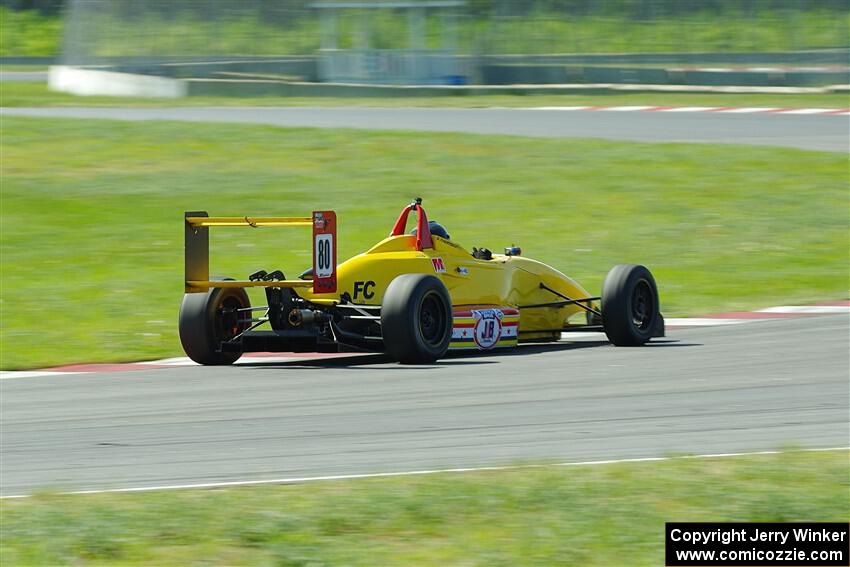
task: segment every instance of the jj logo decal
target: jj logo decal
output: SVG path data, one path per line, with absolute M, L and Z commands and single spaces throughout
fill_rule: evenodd
M 502 334 L 502 327 L 501 320 L 504 315 L 502 311 L 498 309 L 490 309 L 486 310 L 475 310 L 472 312 L 475 319 L 473 338 L 477 346 L 482 349 L 487 349 L 491 348 L 497 344 Z

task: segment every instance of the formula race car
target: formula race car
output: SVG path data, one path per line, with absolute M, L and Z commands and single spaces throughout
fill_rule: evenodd
M 428 218 L 419 198 L 403 209 L 389 236 L 364 252 L 337 265 L 337 221 L 334 211 L 314 211 L 310 217 L 280 218 L 256 217 L 209 217 L 206 212 L 185 212 L 185 293 L 180 310 L 179 333 L 184 350 L 191 359 L 203 365 L 232 364 L 245 352 L 324 352 L 357 351 L 384 352 L 400 363 L 429 363 L 442 358 L 449 349 L 491 349 L 526 342 L 558 341 L 564 332 L 579 330 L 603 330 L 613 345 L 635 346 L 665 335 L 655 280 L 648 269 L 639 265 L 616 265 L 605 278 L 601 296 L 593 296 L 568 276 L 540 262 L 521 256 L 521 249 L 512 247 L 497 255 L 484 248 L 469 251 L 452 241 L 444 228 Z M 313 233 L 313 266 L 295 279 L 286 279 L 280 270 L 255 272 L 245 280 L 209 280 L 209 227 L 260 227 L 310 226 Z M 251 306 L 246 288 L 264 287 L 268 305 Z M 416 228 L 409 234 L 405 230 L 411 212 L 416 213 Z

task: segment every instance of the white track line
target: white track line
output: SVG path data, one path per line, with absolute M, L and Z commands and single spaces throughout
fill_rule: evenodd
M 55 371 L 38 370 L 34 371 L 0 371 L 0 380 L 14 379 L 19 378 L 29 378 L 50 376 L 73 375 L 84 374 L 87 372 L 73 372 Z
M 539 110 L 570 111 L 586 110 L 594 107 L 588 106 L 544 106 L 542 107 L 532 107 L 528 109 L 533 110 Z M 516 108 L 511 107 L 512 110 Z
M 755 312 L 764 313 L 791 314 L 837 314 L 850 313 L 850 305 L 842 306 L 830 305 L 832 306 L 782 306 L 772 307 L 758 310 Z
M 724 113 L 756 113 L 769 112 L 779 110 L 779 107 L 743 107 L 741 108 L 736 108 L 720 110 L 717 112 Z
M 813 108 L 804 108 L 800 109 L 787 110 L 780 113 L 783 114 L 798 114 L 802 115 L 815 114 L 819 114 L 832 111 L 837 109 Z
M 604 333 L 600 331 L 573 331 L 561 333 L 561 340 L 572 341 L 583 341 L 587 340 L 596 341 L 606 341 L 608 340 Z
M 659 112 L 702 112 L 715 111 L 723 107 L 675 107 L 673 108 L 667 108 L 659 110 Z
M 157 360 L 139 362 L 138 364 L 149 365 L 183 366 L 193 366 L 198 364 L 193 361 L 187 357 L 175 357 L 173 358 L 169 358 Z
M 730 325 L 746 323 L 760 319 L 735 319 L 713 318 L 665 318 L 665 325 L 674 326 L 711 326 Z
M 657 108 L 654 106 L 614 106 L 612 107 L 602 108 L 599 110 L 610 111 L 622 112 L 635 111 L 641 111 L 653 108 Z
M 239 481 L 231 481 L 168 485 L 159 485 L 140 487 L 74 491 L 63 493 L 76 495 L 114 493 L 128 493 L 191 489 L 207 489 L 262 485 L 285 484 L 297 484 L 320 481 L 349 480 L 457 473 L 530 469 L 556 467 L 596 466 L 613 464 L 674 461 L 689 459 L 702 459 L 782 454 L 790 451 L 756 451 L 752 452 L 722 453 L 677 456 L 673 457 L 650 457 L 539 464 L 471 467 L 376 473 L 348 474 Z M 805 449 L 789 452 L 806 452 L 849 451 L 850 447 L 832 447 Z M 0 496 L 0 499 L 29 498 L 29 494 Z

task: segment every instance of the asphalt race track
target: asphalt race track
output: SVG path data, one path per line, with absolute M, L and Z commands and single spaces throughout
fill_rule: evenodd
M 296 127 L 347 128 L 500 134 L 542 137 L 596 138 L 645 142 L 693 142 L 762 145 L 837 152 L 850 152 L 850 115 L 798 115 L 710 113 L 578 111 L 527 109 L 389 108 L 331 108 L 229 107 L 215 108 L 185 107 L 181 108 L 1 108 L 0 116 L 30 116 L 135 120 L 171 120 L 209 122 L 250 123 Z
M 364 358 L 232 367 L 196 367 L 1 380 L 0 404 L 2 496 L 19 495 L 43 488 L 66 490 L 122 488 L 400 471 L 512 463 L 532 460 L 571 461 L 768 450 L 794 445 L 806 448 L 848 446 L 850 315 L 827 315 L 672 331 L 667 339 L 643 348 L 618 348 L 596 341 L 522 347 L 508 354 L 453 357 L 429 366 L 399 366 L 377 355 Z
M 33 81 L 43 82 L 47 81 L 48 75 L 47 71 L 0 71 L 0 82 L 35 82 Z

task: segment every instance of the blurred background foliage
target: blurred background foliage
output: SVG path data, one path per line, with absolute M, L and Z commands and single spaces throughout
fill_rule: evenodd
M 587 53 L 779 51 L 847 47 L 850 16 L 850 0 L 470 0 L 456 11 L 458 51 L 470 54 L 545 53 Z M 311 54 L 320 48 L 319 11 L 311 7 L 315 0 L 261 0 L 149 1 L 109 0 L 78 2 L 71 0 L 0 0 L 2 35 L 1 55 L 55 56 L 59 53 L 63 26 L 62 15 L 72 6 L 85 15 L 85 35 L 102 55 L 187 54 L 233 54 L 252 55 Z M 408 34 L 405 10 L 368 10 L 371 29 L 370 45 L 379 48 L 407 47 Z M 344 10 L 339 15 L 340 47 L 351 46 L 354 22 L 363 15 L 357 10 Z M 439 45 L 442 13 L 428 13 L 429 48 Z M 81 41 L 66 34 L 66 44 Z
M 525 15 L 536 11 L 567 12 L 574 14 L 603 13 L 611 15 L 623 15 L 635 19 L 651 18 L 661 14 L 678 15 L 700 12 L 719 14 L 739 12 L 752 15 L 760 11 L 783 11 L 796 10 L 819 11 L 826 10 L 847 11 L 849 0 L 570 0 L 467 0 L 466 12 L 476 16 L 490 16 L 505 12 Z M 59 14 L 70 0 L 0 0 L 0 5 L 16 10 L 35 10 L 47 15 Z M 287 4 L 295 9 L 307 10 L 316 0 L 286 0 Z M 169 2 L 172 10 L 188 2 Z M 217 0 L 221 3 L 239 4 L 228 0 Z M 270 7 L 281 2 L 266 2 Z M 194 4 L 210 4 L 206 1 Z

